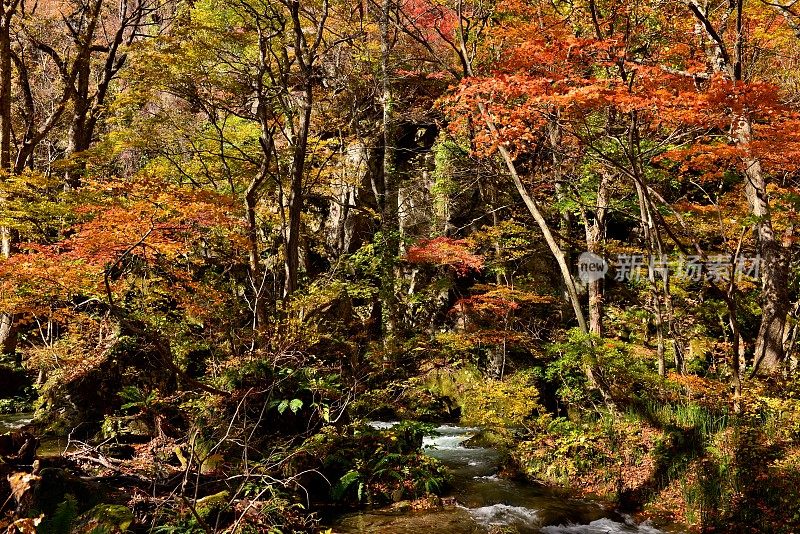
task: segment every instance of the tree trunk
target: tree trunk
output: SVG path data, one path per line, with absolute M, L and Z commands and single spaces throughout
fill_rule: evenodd
M 65 156 L 69 157 L 88 149 L 91 143 L 91 132 L 88 123 L 92 97 L 90 93 L 91 67 L 91 45 L 93 41 L 102 4 L 102 0 L 95 0 L 91 7 L 85 34 L 76 37 L 75 41 L 78 46 L 78 50 L 74 65 L 76 73 L 74 90 L 72 94 L 72 117 L 68 134 L 68 143 Z M 76 189 L 80 184 L 85 166 L 81 164 L 72 164 L 66 174 L 65 184 L 68 189 Z
M 761 263 L 762 293 L 761 301 L 762 317 L 755 345 L 753 374 L 761 373 L 768 374 L 777 371 L 785 359 L 785 352 L 783 344 L 785 325 L 789 309 L 788 290 L 788 253 L 776 237 L 772 225 L 765 178 L 759 159 L 748 155 L 743 162 L 745 166 L 745 193 L 752 215 L 757 219 L 756 228 Z M 719 33 L 715 31 L 708 17 L 694 2 L 686 4 L 698 21 L 700 31 L 704 31 L 714 45 L 709 54 L 709 58 L 715 70 L 724 74 L 735 84 L 743 80 L 744 42 L 744 0 L 736 0 L 729 3 L 728 10 L 736 15 L 735 38 L 732 58 Z M 745 108 L 732 124 L 732 133 L 737 147 L 747 150 L 752 139 L 752 126 L 749 111 Z
M 397 296 L 397 281 L 399 274 L 395 268 L 400 250 L 400 226 L 398 197 L 399 191 L 396 168 L 396 127 L 394 119 L 394 96 L 391 75 L 390 59 L 392 46 L 390 40 L 390 16 L 391 0 L 383 0 L 381 6 L 380 24 L 381 42 L 381 70 L 383 141 L 384 150 L 382 164 L 383 188 L 380 206 L 381 210 L 381 227 L 384 238 L 383 265 L 384 270 L 383 279 L 382 298 L 386 315 L 385 332 L 389 338 L 398 333 L 399 323 L 399 304 Z
M 300 237 L 304 196 L 303 186 L 305 173 L 305 164 L 307 153 L 307 145 L 310 129 L 312 98 L 311 73 L 306 73 L 307 79 L 304 93 L 299 102 L 300 108 L 300 117 L 294 142 L 293 158 L 291 168 L 291 180 L 288 210 L 288 226 L 286 240 L 284 294 L 284 299 L 298 289 L 298 274 L 300 262 Z
M 253 291 L 253 298 L 254 326 L 257 331 L 263 330 L 267 323 L 267 315 L 263 296 L 265 283 L 261 273 L 256 214 L 257 194 L 258 188 L 264 180 L 265 172 L 262 172 L 259 177 L 251 181 L 245 195 L 245 204 L 247 224 L 248 256 L 248 262 L 249 276 Z
M 586 238 L 588 251 L 598 255 L 601 251 L 600 246 L 605 236 L 605 228 L 608 209 L 608 179 L 605 174 L 601 177 L 597 192 L 594 220 L 591 224 L 586 220 Z M 604 280 L 601 278 L 596 280 L 590 280 L 588 284 L 589 314 L 589 331 L 600 338 L 603 333 L 603 288 Z
M 16 1 L 10 5 L 0 1 L 0 180 L 2 173 L 11 173 L 11 101 L 12 97 L 11 88 L 12 75 L 10 26 L 16 7 Z M 7 311 L 0 312 L 0 354 L 10 354 L 15 351 L 17 338 L 13 315 Z M 12 230 L 7 227 L 0 227 L 0 257 L 7 259 L 11 255 L 12 239 Z
M 760 273 L 762 279 L 761 322 L 755 344 L 754 364 L 753 373 L 773 373 L 779 369 L 784 359 L 784 330 L 790 305 L 787 288 L 788 278 L 788 259 L 786 251 L 775 234 L 771 220 L 766 181 L 759 161 L 754 158 L 746 158 L 744 162 L 745 166 L 745 194 L 752 213 L 757 218 L 756 231 L 761 260 Z M 739 117 L 736 126 L 736 141 L 741 146 L 748 146 L 751 138 L 751 126 L 749 117 L 746 113 Z
M 284 290 L 283 295 L 285 299 L 297 290 L 298 286 L 299 258 L 300 251 L 299 249 L 302 208 L 302 185 L 298 185 L 296 180 L 293 175 L 289 199 L 288 213 L 289 213 L 286 241 L 286 246 L 284 268 Z
M 13 7 L 1 2 L 0 7 L 0 171 L 9 171 L 11 166 L 11 92 L 12 70 L 10 25 L 13 14 Z
M 7 355 L 12 354 L 16 351 L 17 340 L 16 329 L 12 315 L 7 313 L 2 313 L 0 316 L 0 354 Z
M 654 260 L 662 261 L 664 249 L 659 227 L 656 223 L 657 210 L 653 203 L 649 192 L 645 174 L 642 169 L 642 160 L 640 150 L 640 140 L 638 130 L 638 114 L 635 110 L 630 113 L 631 120 L 628 133 L 628 144 L 627 156 L 631 167 L 631 173 L 637 195 L 640 215 L 640 223 L 651 264 L 655 268 L 648 268 L 648 278 L 651 284 L 651 300 L 657 340 L 657 361 L 659 374 L 662 378 L 666 376 L 666 338 L 665 331 L 674 335 L 673 328 L 671 297 L 669 279 L 669 269 L 665 266 L 656 266 Z M 657 280 L 660 275 L 661 283 Z
M 729 318 L 729 324 L 732 332 L 731 379 L 734 391 L 734 408 L 737 413 L 740 411 L 740 400 L 742 388 L 741 372 L 742 368 L 742 354 L 744 350 L 744 341 L 740 333 L 739 324 L 736 314 L 736 302 L 732 291 L 729 290 L 726 301 L 728 306 Z M 733 289 L 733 283 L 729 288 Z
M 76 90 L 73 99 L 73 115 L 68 134 L 68 143 L 66 153 L 68 157 L 86 150 L 90 144 L 87 139 L 87 117 L 89 109 L 89 86 L 90 66 L 88 57 L 81 57 L 76 60 L 77 68 Z M 69 188 L 75 189 L 80 185 L 82 166 L 73 163 L 67 173 L 66 183 Z

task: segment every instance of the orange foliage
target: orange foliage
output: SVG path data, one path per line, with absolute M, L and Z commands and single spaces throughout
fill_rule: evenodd
M 704 49 L 695 43 L 688 44 L 678 36 L 694 34 L 687 11 L 662 7 L 649 16 L 686 30 L 652 36 L 646 23 L 624 35 L 611 33 L 596 37 L 590 20 L 583 21 L 584 34 L 575 30 L 581 23 L 571 26 L 558 17 L 536 14 L 523 6 L 510 4 L 504 8 L 511 22 L 494 27 L 488 47 L 495 55 L 482 74 L 463 81 L 447 105 L 453 120 L 451 127 L 456 130 L 485 124 L 476 104 L 482 102 L 498 130 L 496 135 L 485 128 L 476 135 L 478 153 L 490 156 L 501 142 L 516 154 L 534 150 L 547 139 L 547 125 L 558 121 L 565 136 L 561 144 L 583 146 L 594 142 L 597 134 L 592 132 L 592 114 L 602 110 L 607 116 L 626 116 L 635 113 L 640 135 L 670 139 L 677 131 L 707 138 L 686 149 L 682 143 L 666 156 L 681 163 L 683 171 L 700 171 L 716 178 L 725 169 L 743 170 L 746 158 L 757 157 L 768 172 L 794 171 L 800 168 L 800 116 L 787 105 L 779 87 L 770 78 L 734 82 L 719 74 L 712 75 Z M 753 123 L 753 140 L 746 146 L 729 134 L 733 123 L 745 113 Z M 777 24 L 772 18 L 762 20 L 754 15 L 748 31 L 765 37 L 771 33 L 753 25 L 764 24 L 771 27 Z M 621 3 L 617 16 L 622 16 L 631 8 Z M 646 53 L 634 47 L 645 41 Z M 644 20 L 639 12 L 635 20 Z
M 552 303 L 554 299 L 552 297 L 539 295 L 518 290 L 505 286 L 477 286 L 475 290 L 485 290 L 484 292 L 470 297 L 461 299 L 457 301 L 452 311 L 497 317 L 505 316 L 512 312 L 519 310 L 523 305 Z
M 239 221 L 233 217 L 233 205 L 228 197 L 207 192 L 168 187 L 145 180 L 134 184 L 115 184 L 111 187 L 103 186 L 104 192 L 113 194 L 110 199 L 80 206 L 77 210 L 86 220 L 72 229 L 66 238 L 52 245 L 26 243 L 20 244 L 20 252 L 0 262 L 0 300 L 4 305 L 19 311 L 34 313 L 51 308 L 54 302 L 67 301 L 78 295 L 89 297 L 104 294 L 104 273 L 125 255 L 144 263 L 171 266 L 176 282 L 181 281 L 180 262 L 174 261 L 196 250 L 203 237 L 211 234 L 215 228 L 224 228 L 227 241 L 236 246 Z M 97 183 L 86 187 L 86 192 L 99 188 Z
M 459 276 L 464 276 L 473 271 L 477 272 L 483 268 L 484 262 L 483 257 L 472 253 L 469 241 L 442 237 L 432 239 L 423 240 L 408 249 L 406 260 L 411 263 L 421 264 L 426 263 L 441 266 L 451 266 Z

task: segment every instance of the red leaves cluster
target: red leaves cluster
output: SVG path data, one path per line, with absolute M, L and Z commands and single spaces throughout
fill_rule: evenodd
M 457 16 L 454 10 L 445 5 L 430 0 L 405 0 L 402 4 L 402 13 L 412 21 L 415 27 L 428 42 L 434 43 L 440 39 L 454 40 L 457 21 Z
M 498 317 L 502 317 L 511 312 L 518 310 L 521 306 L 516 302 L 496 295 L 486 294 L 482 294 L 459 300 L 455 304 L 454 309 L 459 311 Z
M 479 271 L 483 268 L 484 262 L 483 257 L 471 252 L 471 244 L 466 240 L 461 240 L 444 237 L 438 237 L 433 239 L 423 240 L 408 249 L 406 257 L 408 262 L 418 264 L 429 264 L 452 267 L 459 276 L 464 276 L 470 273 Z

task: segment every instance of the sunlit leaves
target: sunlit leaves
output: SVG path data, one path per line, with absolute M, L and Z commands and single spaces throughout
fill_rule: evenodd
M 155 264 L 172 269 L 170 262 L 175 262 L 179 273 L 181 258 L 201 252 L 202 239 L 212 239 L 215 229 L 222 229 L 235 245 L 239 225 L 228 197 L 203 191 L 166 186 L 154 180 L 143 179 L 138 182 L 97 182 L 86 187 L 87 192 L 93 189 L 94 204 L 78 205 L 73 212 L 83 221 L 64 232 L 70 235 L 49 245 L 31 243 L 20 245 L 21 251 L 0 263 L 2 298 L 5 304 L 19 310 L 33 310 L 79 296 L 89 297 L 103 295 L 103 280 L 108 269 L 114 281 L 127 270 Z M 113 195 L 105 198 L 103 193 Z
M 37 239 L 52 240 L 59 237 L 58 232 L 66 230 L 73 219 L 72 206 L 76 201 L 75 195 L 65 193 L 59 176 L 26 170 L 22 174 L 12 175 L 0 175 L 0 224 L 17 230 L 24 239 Z
M 487 318 L 496 319 L 505 317 L 527 305 L 548 304 L 554 301 L 553 297 L 540 295 L 500 285 L 495 286 L 475 287 L 476 294 L 470 297 L 461 299 L 456 302 L 453 310 L 462 313 L 475 314 Z
M 460 275 L 465 275 L 472 271 L 480 271 L 483 267 L 483 257 L 470 252 L 470 245 L 468 241 L 442 237 L 429 240 L 423 240 L 408 249 L 407 260 L 411 263 L 426 263 L 435 265 L 452 267 Z

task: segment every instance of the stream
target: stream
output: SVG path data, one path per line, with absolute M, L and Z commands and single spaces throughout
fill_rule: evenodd
M 33 421 L 34 417 L 34 413 L 19 413 L 15 414 L 0 414 L 0 434 L 12 432 L 19 430 Z M 63 451 L 67 441 L 66 438 L 49 437 L 41 440 L 37 453 L 40 456 L 50 457 L 60 455 Z
M 662 534 L 660 530 L 647 523 L 636 525 L 626 516 L 610 510 L 607 503 L 586 499 L 570 498 L 552 489 L 499 477 L 500 453 L 494 449 L 464 447 L 463 442 L 476 434 L 481 429 L 444 425 L 436 429 L 438 435 L 424 438 L 423 447 L 425 453 L 441 461 L 452 472 L 452 488 L 445 497 L 454 498 L 457 504 L 439 509 L 418 511 L 370 510 L 342 516 L 331 525 L 335 533 L 418 534 L 486 534 L 515 532 L 519 534 L 539 533 L 550 534 L 610 534 L 621 533 Z M 0 434 L 16 430 L 31 422 L 32 414 L 0 415 Z M 45 442 L 39 452 L 45 455 L 58 455 L 65 445 L 55 440 Z M 395 423 L 372 422 L 372 426 L 379 429 L 388 428 Z M 680 531 L 669 529 L 673 534 Z
M 4 414 L 0 415 L 0 434 L 11 432 L 19 429 L 33 421 L 33 413 L 20 413 L 18 414 Z
M 498 477 L 500 454 L 494 449 L 464 447 L 463 442 L 477 433 L 480 429 L 445 425 L 437 428 L 438 436 L 426 437 L 423 443 L 425 453 L 439 460 L 452 471 L 452 490 L 445 496 L 455 498 L 457 505 L 435 510 L 404 512 L 389 510 L 372 510 L 346 515 L 334 523 L 333 530 L 338 533 L 425 534 L 474 534 L 502 532 L 558 534 L 601 534 L 624 533 L 657 534 L 663 532 L 647 523 L 636 525 L 628 517 L 609 510 L 607 503 L 585 499 L 569 498 L 551 489 Z M 392 423 L 371 423 L 375 428 L 388 428 Z

